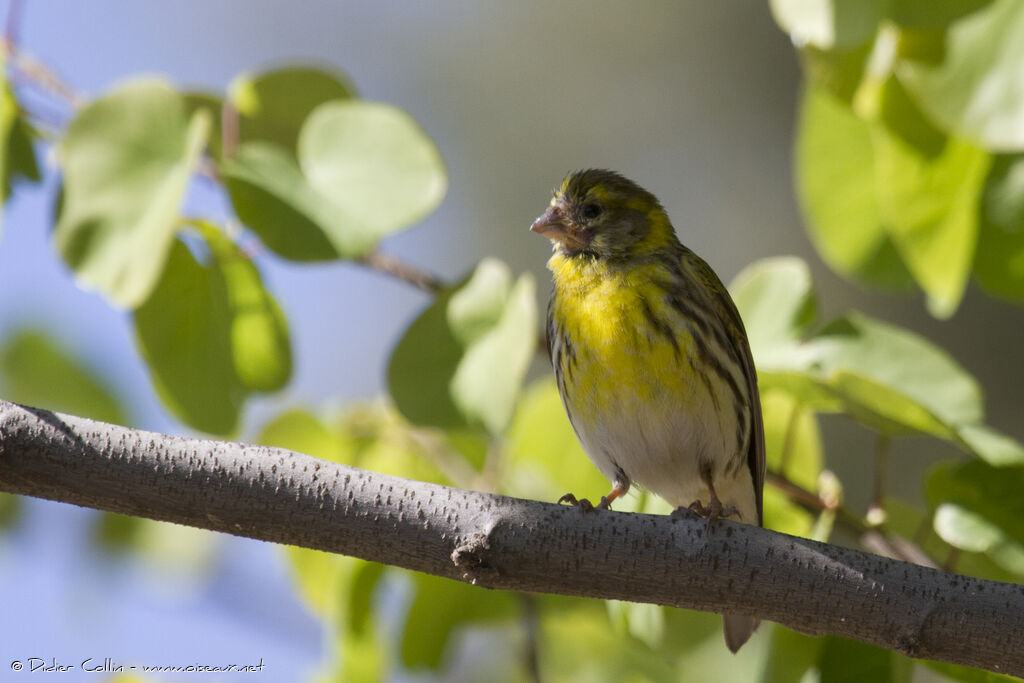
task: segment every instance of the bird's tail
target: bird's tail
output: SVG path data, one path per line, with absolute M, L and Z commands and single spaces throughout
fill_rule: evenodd
M 753 617 L 743 615 L 723 614 L 723 626 L 725 641 L 727 646 L 732 653 L 736 653 L 758 627 L 760 620 Z

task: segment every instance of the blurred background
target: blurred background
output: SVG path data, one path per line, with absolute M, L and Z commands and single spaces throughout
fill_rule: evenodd
M 18 2 L 17 41 L 88 98 L 129 76 L 154 72 L 190 88 L 222 91 L 239 72 L 289 61 L 322 64 L 346 73 L 362 97 L 391 103 L 407 110 L 436 142 L 449 169 L 449 191 L 440 209 L 419 226 L 384 242 L 383 250 L 454 281 L 487 255 L 499 256 L 517 272 L 532 271 L 546 301 L 548 242 L 526 231 L 567 170 L 593 166 L 617 169 L 661 198 L 685 244 L 704 257 L 727 283 L 743 266 L 763 256 L 797 254 L 811 265 L 825 319 L 853 307 L 918 331 L 954 355 L 983 384 L 989 424 L 1022 440 L 1020 385 L 1024 374 L 1018 361 L 1024 311 L 971 292 L 951 321 L 930 318 L 918 295 L 873 294 L 845 282 L 823 265 L 806 237 L 794 198 L 792 149 L 800 71 L 790 40 L 773 21 L 767 4 L 736 0 L 693 2 L 430 3 L 310 1 L 299 5 L 262 0 L 54 3 Z M 271 680 L 297 679 L 316 669 L 323 655 L 321 625 L 294 596 L 281 553 L 271 546 L 236 538 L 188 536 L 189 553 L 161 556 L 161 547 L 183 547 L 169 538 L 143 557 L 104 553 L 94 539 L 92 511 L 27 499 L 16 523 L 0 536 L 0 654 L 5 661 L 33 657 L 77 664 L 87 657 L 159 664 L 272 663 Z M 283 405 L 341 404 L 382 394 L 389 350 L 429 298 L 407 286 L 352 264 L 296 265 L 267 254 L 258 263 L 289 318 L 296 364 L 292 382 L 280 395 L 254 401 L 246 413 L 243 438 Z M 24 328 L 38 329 L 75 353 L 114 388 L 135 426 L 172 433 L 189 433 L 161 410 L 133 343 L 130 320 L 97 295 L 79 290 L 49 242 L 57 177 L 51 157 L 43 184 L 16 191 L 4 211 L 0 248 L 0 344 Z M 829 467 L 854 482 L 873 439 L 868 432 L 843 419 L 823 421 Z M 912 456 L 893 461 L 892 485 L 919 486 L 914 472 L 946 448 L 931 440 L 910 445 Z M 197 189 L 188 200 L 208 214 L 231 212 L 223 198 Z M 851 505 L 862 505 L 867 494 L 850 487 Z M 538 361 L 534 374 L 550 371 Z

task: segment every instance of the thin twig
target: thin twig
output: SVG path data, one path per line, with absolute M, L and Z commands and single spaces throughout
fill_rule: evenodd
M 362 265 L 382 273 L 390 275 L 419 289 L 430 294 L 439 294 L 447 285 L 439 276 L 412 265 L 393 256 L 374 250 L 356 261 Z

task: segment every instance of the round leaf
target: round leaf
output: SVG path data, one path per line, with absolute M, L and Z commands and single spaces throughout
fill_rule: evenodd
M 179 218 L 178 211 L 197 158 L 204 147 L 210 126 L 209 114 L 201 109 L 187 118 L 183 98 L 163 82 L 150 80 L 129 83 L 84 108 L 72 122 L 59 150 L 64 174 L 64 187 L 54 238 L 58 249 L 83 286 L 99 290 L 118 305 L 133 309 L 144 301 L 158 281 L 172 244 Z
M 809 88 L 804 93 L 798 125 L 796 149 L 796 180 L 798 197 L 809 235 L 822 258 L 839 274 L 864 284 L 892 288 L 907 288 L 913 281 L 898 255 L 882 222 L 875 188 L 876 162 L 871 143 L 871 125 L 859 118 L 845 105 L 821 89 Z
M 331 208 L 349 220 L 367 227 L 379 239 L 408 226 L 430 213 L 440 204 L 446 189 L 446 172 L 440 154 L 428 136 L 407 113 L 391 105 L 361 101 L 335 101 L 317 107 L 304 125 L 298 143 L 300 166 L 311 184 L 326 200 Z
M 984 9 L 969 15 L 950 25 L 946 35 L 945 59 L 937 66 L 905 60 L 898 65 L 897 73 L 932 119 L 944 126 L 946 130 L 974 141 L 992 150 L 1011 151 L 1024 149 L 1024 5 L 1017 0 L 998 0 Z

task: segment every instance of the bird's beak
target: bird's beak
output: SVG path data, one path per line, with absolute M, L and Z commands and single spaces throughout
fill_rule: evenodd
M 530 230 L 555 242 L 571 248 L 581 248 L 586 246 L 586 241 L 582 239 L 578 229 L 565 219 L 559 206 L 553 205 L 532 223 Z

